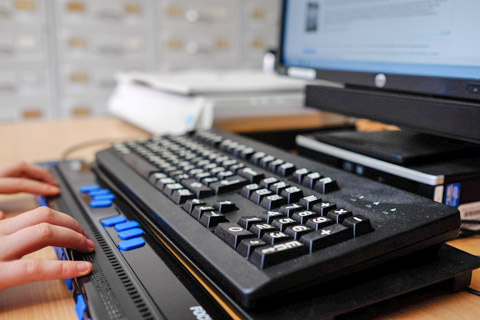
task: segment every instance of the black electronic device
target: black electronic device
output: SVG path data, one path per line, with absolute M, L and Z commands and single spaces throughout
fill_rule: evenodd
M 470 13 L 480 10 L 480 3 L 450 0 L 439 3 L 425 3 L 411 0 L 395 1 L 356 1 L 342 2 L 315 0 L 284 0 L 283 4 L 282 27 L 276 69 L 281 74 L 313 80 L 320 79 L 335 81 L 344 84 L 344 89 L 312 85 L 307 87 L 306 105 L 324 110 L 391 123 L 417 131 L 480 143 L 480 131 L 477 126 L 480 121 L 480 59 L 478 42 L 473 41 L 480 22 Z
M 71 250 L 58 249 L 59 258 L 91 260 L 95 267 L 91 275 L 73 280 L 72 289 L 76 298 L 78 318 L 107 319 L 195 318 L 201 315 L 206 318 L 295 319 L 294 314 L 306 319 L 322 317 L 330 318 L 433 284 L 454 279 L 456 291 L 469 285 L 472 269 L 478 266 L 479 260 L 451 249 L 437 250 L 443 242 L 457 236 L 460 218 L 456 209 L 317 163 L 242 137 L 216 131 L 207 131 L 181 136 L 165 136 L 119 144 L 99 152 L 92 167 L 81 161 L 64 161 L 52 170 L 61 184 L 63 196 L 48 203 L 55 208 L 69 213 L 83 225 L 98 247 L 94 254 L 80 254 Z M 361 291 L 375 284 L 386 283 L 397 278 L 399 286 L 386 286 L 384 291 L 367 296 Z M 409 267 L 425 274 L 424 281 L 410 281 L 404 267 Z M 352 297 L 341 304 L 322 303 L 341 296 Z M 433 265 L 445 272 L 426 275 L 426 265 Z M 401 259 L 417 251 L 424 258 Z

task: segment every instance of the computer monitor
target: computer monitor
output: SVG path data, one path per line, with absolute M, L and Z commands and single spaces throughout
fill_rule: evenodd
M 333 89 L 320 86 L 307 88 L 307 105 L 335 112 L 382 121 L 425 132 L 471 141 L 480 142 L 480 39 L 478 33 L 480 29 L 480 1 L 476 0 L 284 0 L 279 51 L 276 68 L 278 73 L 308 79 L 323 79 L 344 83 L 345 89 Z

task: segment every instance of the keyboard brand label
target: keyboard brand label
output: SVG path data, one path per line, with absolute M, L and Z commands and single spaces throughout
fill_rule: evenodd
M 197 320 L 212 320 L 212 319 L 209 314 L 205 311 L 203 307 L 199 306 L 191 306 L 190 309 Z

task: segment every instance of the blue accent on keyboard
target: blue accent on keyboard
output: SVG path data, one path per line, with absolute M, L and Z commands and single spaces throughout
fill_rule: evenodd
M 115 225 L 119 223 L 122 223 L 126 221 L 126 218 L 122 216 L 116 216 L 108 218 L 102 220 L 102 225 L 105 227 L 110 227 Z
M 94 200 L 90 202 L 90 207 L 93 208 L 101 208 L 110 207 L 112 204 L 112 200 L 98 200 L 94 199 Z
M 142 236 L 144 233 L 144 231 L 142 229 L 138 228 L 134 228 L 132 229 L 126 230 L 119 233 L 118 235 L 120 239 L 125 240 Z
M 109 194 L 105 195 L 102 195 L 96 196 L 92 199 L 96 201 L 97 200 L 112 200 L 116 197 L 115 196 L 114 194 Z
M 106 189 L 100 189 L 98 190 L 89 192 L 89 196 L 93 198 L 94 197 L 103 195 L 107 195 L 110 194 L 110 190 Z
M 75 306 L 76 313 L 79 320 L 84 320 L 84 317 L 86 310 L 87 305 L 86 304 L 83 295 L 81 295 L 81 294 L 77 296 L 77 302 Z
M 99 185 L 83 185 L 85 186 L 81 186 L 80 191 L 82 193 L 88 193 L 94 191 L 100 190 L 101 189 Z
M 115 225 L 115 230 L 119 232 L 134 228 L 138 227 L 139 225 L 140 224 L 136 221 L 133 220 L 129 221 Z
M 119 249 L 125 251 L 131 250 L 134 249 L 141 247 L 145 245 L 145 240 L 142 238 L 134 238 L 129 240 L 121 241 L 118 245 Z
M 38 206 L 48 206 L 48 204 L 46 200 L 43 196 L 39 195 L 38 196 L 37 194 L 36 199 Z

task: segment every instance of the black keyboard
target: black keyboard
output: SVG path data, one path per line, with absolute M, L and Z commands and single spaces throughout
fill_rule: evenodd
M 97 174 L 121 192 L 130 203 L 141 208 L 142 216 L 148 223 L 153 234 L 160 233 L 165 236 L 169 243 L 222 292 L 242 306 L 250 308 L 277 297 L 294 294 L 298 290 L 325 282 L 419 250 L 437 245 L 456 237 L 461 222 L 457 209 L 433 202 L 425 198 L 353 175 L 239 136 L 217 131 L 205 131 L 179 136 L 159 136 L 143 141 L 130 141 L 99 152 L 96 158 Z M 112 204 L 107 200 L 94 202 L 92 208 L 108 207 Z M 127 241 L 129 245 L 142 237 L 138 235 Z

